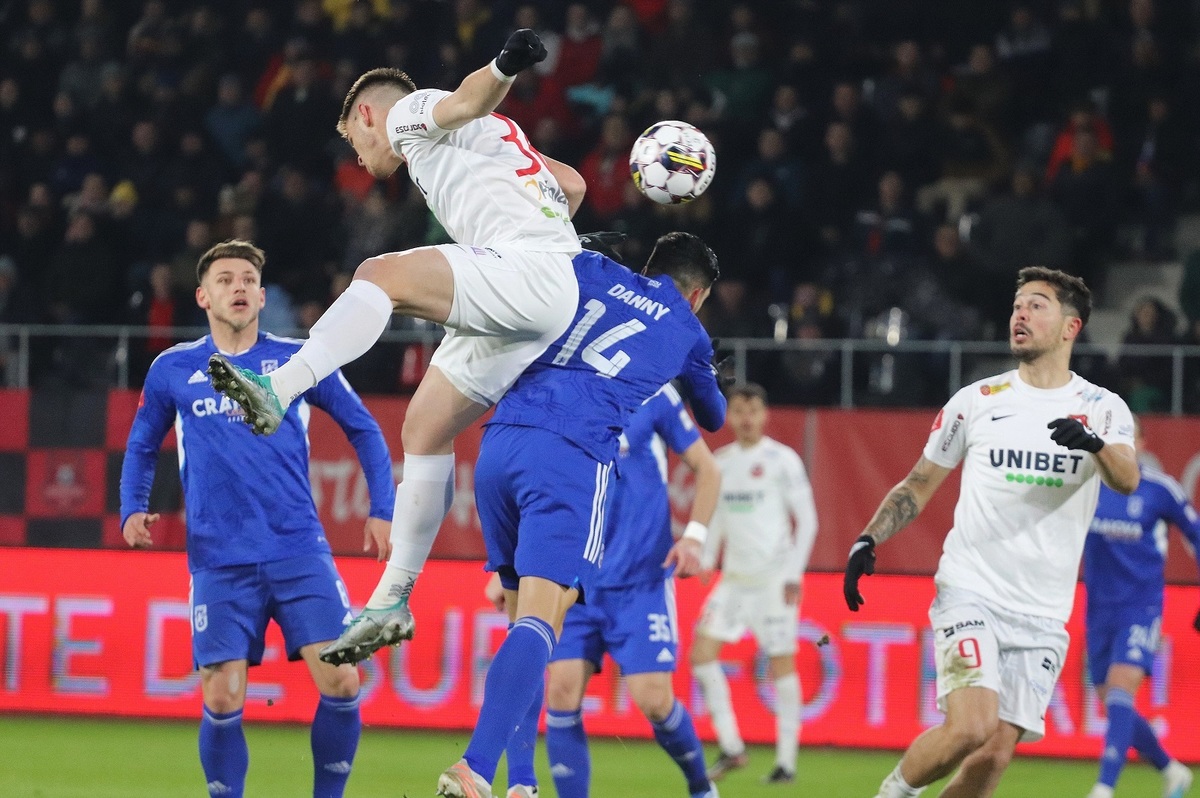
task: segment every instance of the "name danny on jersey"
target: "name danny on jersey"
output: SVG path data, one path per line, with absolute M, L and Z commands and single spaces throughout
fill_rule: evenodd
M 619 283 L 611 287 L 608 291 L 608 295 L 644 312 L 656 321 L 671 310 L 662 303 L 639 294 Z

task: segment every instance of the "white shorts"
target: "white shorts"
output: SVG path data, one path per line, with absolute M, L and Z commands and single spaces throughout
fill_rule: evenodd
M 946 711 L 946 696 L 961 687 L 985 687 L 999 694 L 999 718 L 1022 729 L 1021 742 L 1039 741 L 1044 735 L 1044 720 L 1069 644 L 1069 636 L 1062 622 L 1052 618 L 1013 613 L 1000 609 L 980 595 L 958 588 L 940 586 L 928 615 L 935 634 L 935 657 L 937 676 L 937 701 L 939 709 Z
M 784 602 L 783 580 L 769 580 L 767 584 L 747 584 L 733 583 L 723 578 L 706 599 L 697 627 L 697 632 L 724 643 L 735 643 L 742 639 L 749 628 L 760 649 L 769 656 L 781 656 L 795 653 L 797 649 L 798 607 Z
M 477 403 L 491 405 L 498 401 L 523 371 L 566 331 L 578 308 L 578 287 L 571 256 L 566 253 L 532 252 L 505 247 L 488 248 L 450 244 L 433 247 L 448 259 L 454 278 L 454 295 L 446 335 L 430 360 L 460 392 Z

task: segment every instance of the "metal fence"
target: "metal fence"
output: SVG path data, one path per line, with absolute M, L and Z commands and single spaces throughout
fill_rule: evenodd
M 740 381 L 763 378 L 752 361 L 765 354 L 805 353 L 826 358 L 837 374 L 835 388 L 826 404 L 850 409 L 867 403 L 901 407 L 905 402 L 871 402 L 872 382 L 900 387 L 913 376 L 905 370 L 915 356 L 938 365 L 933 371 L 945 384 L 945 392 L 934 386 L 938 404 L 966 383 L 1009 368 L 1012 362 L 1006 342 L 920 341 L 861 339 L 811 340 L 760 338 L 721 338 L 721 352 L 732 355 L 731 371 Z M 63 370 L 88 369 L 98 386 L 128 388 L 139 383 L 146 365 L 135 358 L 136 343 L 150 338 L 175 342 L 199 338 L 209 332 L 205 327 L 150 328 L 138 326 L 0 325 L 0 365 L 7 387 L 22 388 L 36 387 L 32 376 L 58 364 Z M 1168 411 L 1181 416 L 1196 397 L 1187 397 L 1190 369 L 1200 373 L 1200 345 L 1117 345 L 1077 344 L 1074 350 L 1077 364 L 1083 357 L 1106 365 L 1109 375 L 1116 373 L 1118 360 L 1154 358 L 1160 368 L 1170 370 Z M 380 340 L 391 344 L 436 343 L 443 336 L 439 327 L 422 330 L 386 332 Z M 284 333 L 304 338 L 303 330 Z

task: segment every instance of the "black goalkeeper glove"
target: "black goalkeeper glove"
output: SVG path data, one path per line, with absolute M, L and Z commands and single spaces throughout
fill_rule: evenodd
M 614 247 L 624 242 L 629 237 L 624 233 L 613 231 L 603 231 L 580 234 L 577 236 L 582 248 L 601 254 L 618 263 L 623 263 L 622 259 Z
M 844 576 L 843 592 L 845 600 L 849 609 L 855 613 L 866 602 L 858 588 L 859 579 L 864 575 L 872 575 L 875 571 L 876 556 L 875 551 L 876 541 L 866 533 L 858 537 L 851 548 Z
M 714 354 L 711 369 L 719 387 L 723 390 L 737 383 L 737 376 L 731 372 L 734 366 L 734 355 L 731 353 L 722 358 L 718 359 L 717 352 L 720 346 L 720 338 L 714 338 L 711 342 Z
M 1079 420 L 1075 418 L 1059 418 L 1049 423 L 1047 427 L 1052 430 L 1051 439 L 1058 444 L 1072 450 L 1084 450 L 1094 454 L 1099 452 L 1105 445 L 1104 441 L 1088 428 Z
M 511 77 L 524 70 L 544 60 L 547 56 L 547 50 L 536 33 L 529 29 L 519 29 L 511 34 L 501 52 L 495 59 L 497 69 L 506 76 Z
M 1200 611 L 1198 611 L 1194 619 L 1193 624 L 1194 629 L 1200 634 Z

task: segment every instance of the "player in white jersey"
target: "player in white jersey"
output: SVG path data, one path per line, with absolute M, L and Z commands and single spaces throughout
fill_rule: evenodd
M 512 33 L 500 55 L 490 64 L 467 76 L 454 92 L 417 88 L 403 71 L 379 68 L 361 75 L 346 95 L 338 127 L 373 177 L 386 178 L 404 164 L 434 215 L 457 243 L 381 255 L 362 262 L 349 287 L 311 329 L 308 341 L 291 360 L 266 377 L 236 369 L 216 356 L 210 367 L 215 385 L 240 403 L 255 431 L 270 434 L 290 401 L 335 369 L 365 353 L 385 330 L 394 312 L 444 324 L 448 330 L 408 408 L 402 431 L 405 473 L 397 492 L 392 534 L 393 555 L 365 611 L 321 656 L 331 662 L 358 661 L 383 645 L 411 638 L 414 626 L 407 601 L 454 495 L 453 439 L 487 411 L 536 357 L 564 332 L 577 308 L 578 288 L 570 258 L 581 249 L 570 219 L 582 199 L 585 184 L 576 171 L 537 152 L 514 122 L 494 113 L 517 73 L 544 59 L 546 50 L 532 30 Z
M 738 642 L 749 628 L 766 656 L 776 695 L 776 761 L 773 770 L 762 779 L 767 783 L 788 783 L 794 780 L 800 727 L 801 688 L 795 665 L 798 617 L 802 583 L 817 531 L 817 516 L 811 488 L 801 457 L 794 450 L 764 435 L 767 413 L 765 390 L 756 384 L 746 384 L 731 389 L 727 417 L 737 441 L 714 452 L 723 479 L 718 509 L 706 541 L 705 564 L 711 569 L 723 544 L 721 579 L 705 602 L 690 654 L 693 673 L 701 688 L 718 738 L 720 753 L 707 772 L 713 780 L 749 762 L 733 709 L 728 684 L 718 658 L 723 644 Z
M 935 579 L 937 595 L 929 614 L 935 633 L 938 702 L 946 720 L 918 737 L 880 787 L 879 798 L 917 796 L 925 786 L 958 770 L 941 796 L 991 796 L 1020 741 L 1035 741 L 1044 735 L 1044 716 L 1069 644 L 1065 624 L 1071 612 L 1080 560 L 1102 480 L 1119 493 L 1129 494 L 1139 485 L 1131 412 L 1119 397 L 1069 371 L 1070 352 L 1091 311 L 1091 293 L 1080 278 L 1039 266 L 1020 270 L 1010 323 L 1010 348 L 1019 363 L 1015 370 L 971 384 L 957 392 L 938 414 L 925 449 L 910 473 L 890 491 L 851 550 L 843 589 L 849 609 L 857 611 L 864 600 L 857 587 L 861 575 L 874 573 L 875 547 L 901 530 L 917 516 L 954 467 L 963 462 L 960 496 Z

